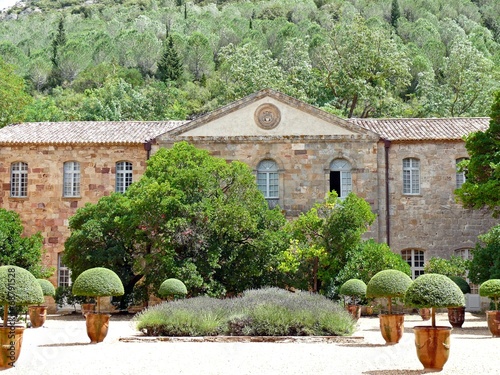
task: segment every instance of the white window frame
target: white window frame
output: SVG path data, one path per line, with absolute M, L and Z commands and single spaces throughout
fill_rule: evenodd
M 339 198 L 343 199 L 347 197 L 350 192 L 352 192 L 352 171 L 351 173 L 352 167 L 348 160 L 342 159 L 336 159 L 331 162 L 330 167 L 330 172 L 339 172 L 340 176 L 340 192 L 337 192 Z
M 424 274 L 425 258 L 425 251 L 417 249 L 406 249 L 401 251 L 401 255 L 404 260 L 409 264 L 411 269 L 412 279 L 415 279 L 422 274 Z
M 80 163 L 75 161 L 66 161 L 63 166 L 63 197 L 80 197 L 80 181 L 81 177 L 80 168 Z
M 420 195 L 420 160 L 416 158 L 404 158 L 403 161 L 403 195 Z
M 279 178 L 278 167 L 277 163 L 273 160 L 269 159 L 265 159 L 260 162 L 257 167 L 257 184 L 259 189 L 263 194 L 266 199 L 270 199 L 275 200 L 279 199 Z
M 16 162 L 11 164 L 10 194 L 11 197 L 19 198 L 23 198 L 27 197 L 28 187 L 28 164 L 24 162 Z
M 133 173 L 133 166 L 131 162 L 125 161 L 121 161 L 116 163 L 115 168 L 115 192 L 124 193 L 127 189 L 132 183 Z
M 457 159 L 456 160 L 456 187 L 457 189 L 461 188 L 461 187 L 466 180 L 466 172 L 465 170 L 460 172 L 458 169 L 458 164 L 465 160 L 467 160 L 467 158 L 459 158 Z
M 57 285 L 61 287 L 67 287 L 71 286 L 71 270 L 66 266 L 62 263 L 62 257 L 63 253 L 58 253 L 58 276 Z

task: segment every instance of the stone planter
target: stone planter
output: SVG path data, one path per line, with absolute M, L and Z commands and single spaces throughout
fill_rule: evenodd
M 398 343 L 402 337 L 404 330 L 404 314 L 379 314 L 380 326 L 380 330 L 382 335 L 386 342 L 386 344 L 390 345 Z
M 417 326 L 413 328 L 415 335 L 415 344 L 418 358 L 424 367 L 424 371 L 441 371 L 449 356 L 451 328 L 442 326 Z

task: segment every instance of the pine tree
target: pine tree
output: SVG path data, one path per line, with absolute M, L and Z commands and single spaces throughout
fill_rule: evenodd
M 67 40 L 66 38 L 64 24 L 64 20 L 61 16 L 58 26 L 58 29 L 57 33 L 52 41 L 52 55 L 51 59 L 52 63 L 52 69 L 48 78 L 48 85 L 53 88 L 62 84 L 62 77 L 60 67 L 60 48 L 64 46 Z
M 181 62 L 174 45 L 173 40 L 169 35 L 167 44 L 164 52 L 160 60 L 157 65 L 157 78 L 165 82 L 170 81 L 177 81 L 182 74 L 182 66 Z

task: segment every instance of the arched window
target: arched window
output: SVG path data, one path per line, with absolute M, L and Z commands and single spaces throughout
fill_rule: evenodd
M 132 181 L 132 162 L 121 161 L 116 163 L 115 180 L 115 191 L 120 193 L 124 193 L 129 186 L 131 185 Z
M 412 274 L 412 279 L 416 279 L 419 275 L 424 274 L 424 264 L 425 262 L 424 251 L 415 249 L 407 249 L 402 251 L 401 256 L 410 266 Z
M 456 159 L 456 187 L 457 189 L 461 188 L 461 187 L 466 180 L 466 170 L 460 170 L 459 164 L 463 161 L 468 159 L 466 158 L 458 158 L 460 159 Z
M 11 172 L 10 191 L 11 197 L 27 197 L 28 172 L 28 164 L 23 162 L 16 162 L 11 164 Z
M 352 183 L 351 164 L 347 160 L 343 159 L 335 159 L 330 166 L 330 191 L 336 191 L 339 198 L 345 198 L 352 190 Z
M 259 190 L 263 193 L 265 198 L 268 199 L 275 200 L 279 199 L 279 185 L 278 166 L 276 162 L 270 159 L 266 159 L 261 161 L 258 165 L 257 170 L 257 183 Z
M 63 188 L 63 197 L 80 197 L 80 163 L 74 161 L 64 162 Z
M 413 158 L 407 158 L 403 160 L 403 194 L 411 195 L 415 195 L 420 194 L 420 163 L 419 159 Z

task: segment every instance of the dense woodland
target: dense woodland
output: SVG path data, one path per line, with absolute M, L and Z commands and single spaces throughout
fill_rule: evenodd
M 167 0 L 29 0 L 0 14 L 0 73 L 4 96 L 17 95 L 16 100 L 0 99 L 0 126 L 18 121 L 115 120 L 160 120 L 193 118 L 266 87 L 273 88 L 343 117 L 422 117 L 489 116 L 494 91 L 500 89 L 500 0 L 209 0 L 201 1 Z

